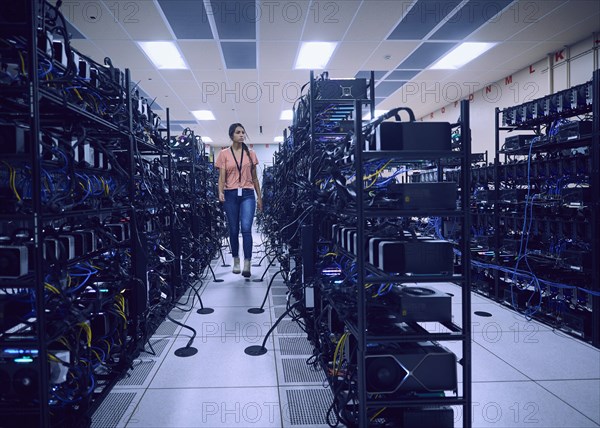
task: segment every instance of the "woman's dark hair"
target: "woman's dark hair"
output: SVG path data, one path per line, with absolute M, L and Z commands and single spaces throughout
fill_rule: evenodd
M 230 125 L 228 132 L 228 134 L 231 140 L 233 140 L 233 136 L 237 127 L 241 127 L 246 133 L 244 126 L 240 123 L 234 123 Z M 247 154 L 250 159 L 250 154 L 249 149 L 245 143 L 242 143 L 242 147 L 243 149 Z

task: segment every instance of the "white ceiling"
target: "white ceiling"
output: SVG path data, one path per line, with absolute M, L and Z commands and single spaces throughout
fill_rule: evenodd
M 419 0 L 434 6 L 428 13 L 435 16 L 434 26 L 426 36 L 412 40 L 389 40 L 403 18 L 424 4 L 416 1 L 374 0 L 339 0 L 335 1 L 289 0 L 265 1 L 241 0 L 238 8 L 230 9 L 228 28 L 233 32 L 250 29 L 253 37 L 233 41 L 256 42 L 256 69 L 228 69 L 219 35 L 222 28 L 216 9 L 223 0 L 204 1 L 205 8 L 213 13 L 187 25 L 210 25 L 213 39 L 176 39 L 175 19 L 162 8 L 169 0 L 118 1 L 114 0 L 64 0 L 62 10 L 69 21 L 85 38 L 72 40 L 78 50 L 100 62 L 108 55 L 116 67 L 130 69 L 132 78 L 162 108 L 169 107 L 171 120 L 192 128 L 198 135 L 211 137 L 215 145 L 228 145 L 227 128 L 231 122 L 244 123 L 253 144 L 271 143 L 289 123 L 279 120 L 280 111 L 291 108 L 300 88 L 309 80 L 309 70 L 293 70 L 294 63 L 301 41 L 333 41 L 340 42 L 327 68 L 331 78 L 352 78 L 361 70 L 391 71 L 396 68 L 450 19 L 470 7 L 475 20 L 478 14 L 487 13 L 491 19 L 464 37 L 450 40 L 436 38 L 434 42 L 491 41 L 499 44 L 463 69 L 453 71 L 423 70 L 412 79 L 417 82 L 477 82 L 481 87 L 535 63 L 550 53 L 600 32 L 600 0 L 555 1 L 551 0 L 517 0 L 496 15 L 485 9 L 489 2 L 478 0 L 455 1 L 458 6 L 447 15 L 438 9 L 441 1 Z M 190 70 L 157 70 L 135 42 L 145 40 L 175 40 L 184 56 Z M 402 92 L 401 88 L 386 99 L 379 100 L 378 110 L 401 106 Z M 431 102 L 410 105 L 418 117 L 442 107 Z M 191 110 L 212 109 L 216 121 L 196 121 Z M 199 7 L 202 0 L 170 0 L 175 3 Z M 167 113 L 158 110 L 164 121 Z

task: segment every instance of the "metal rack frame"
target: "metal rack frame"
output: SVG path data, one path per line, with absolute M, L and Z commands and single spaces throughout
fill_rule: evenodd
M 593 128 L 591 137 L 581 141 L 570 142 L 539 149 L 535 153 L 558 149 L 578 147 L 588 147 L 591 161 L 590 182 L 592 199 L 589 205 L 590 209 L 591 243 L 591 260 L 598 260 L 600 256 L 600 69 L 594 71 L 592 81 L 592 114 Z M 501 162 L 500 132 L 520 129 L 539 130 L 539 124 L 550 124 L 555 119 L 539 119 L 530 126 L 501 126 L 500 116 L 506 109 L 495 108 L 495 138 L 494 175 L 494 191 L 495 199 L 498 199 L 500 184 L 500 175 L 499 171 Z M 591 342 L 593 346 L 600 348 L 600 296 L 592 295 L 592 321 Z M 502 216 L 497 202 L 494 206 L 494 233 L 493 237 L 495 258 L 499 261 L 500 251 L 500 226 Z M 600 292 L 600 264 L 592 262 L 591 274 L 592 286 L 593 291 Z M 500 290 L 500 274 L 496 271 L 493 276 L 493 288 L 489 291 L 487 296 L 495 300 L 501 301 Z M 578 111 L 574 112 L 568 111 L 566 113 L 557 115 L 563 118 L 572 117 L 582 113 Z M 538 318 L 542 323 L 545 319 Z
M 358 320 L 355 333 L 358 345 L 358 396 L 360 427 L 367 427 L 369 423 L 367 412 L 368 407 L 399 407 L 437 405 L 463 405 L 463 427 L 467 428 L 471 426 L 471 333 L 469 328 L 461 329 L 455 326 L 453 330 L 459 334 L 438 334 L 432 335 L 427 332 L 390 337 L 386 341 L 416 342 L 422 340 L 461 340 L 463 345 L 463 393 L 462 397 L 449 398 L 376 401 L 368 400 L 365 361 L 367 354 L 367 342 L 380 340 L 381 337 L 367 335 L 367 303 L 364 283 L 373 282 L 372 278 L 366 279 L 365 274 L 367 270 L 364 251 L 365 219 L 371 216 L 368 209 L 363 206 L 364 183 L 361 179 L 363 172 L 363 159 L 370 155 L 364 152 L 362 133 L 358 131 L 355 149 L 355 166 L 357 177 L 357 251 L 356 260 L 358 268 L 358 278 L 357 282 Z M 470 173 L 466 173 L 470 169 L 471 138 L 469 124 L 469 101 L 461 101 L 461 164 L 463 173 L 461 175 L 461 189 L 462 209 L 460 215 L 463 221 L 461 253 L 461 265 L 470 267 L 469 231 L 469 221 Z M 471 326 L 470 300 L 471 284 L 470 269 L 464 269 L 460 278 L 448 278 L 462 284 L 462 325 Z M 423 159 L 435 158 L 441 155 L 449 156 L 449 153 L 423 153 L 416 157 Z M 355 118 L 355 130 L 362 130 L 362 119 L 358 114 Z M 391 156 L 412 157 L 417 154 L 398 153 L 387 153 Z M 390 211 L 387 216 L 402 215 L 402 212 Z M 410 282 L 420 282 L 419 278 L 409 277 Z M 423 280 L 436 280 L 434 276 Z M 359 101 L 354 108 L 359 109 Z M 392 278 L 382 279 L 384 282 Z

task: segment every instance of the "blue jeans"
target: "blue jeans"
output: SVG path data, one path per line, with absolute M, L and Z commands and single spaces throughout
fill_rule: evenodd
M 242 189 L 242 196 L 237 196 L 237 189 L 233 190 L 224 190 L 224 197 L 225 195 L 224 207 L 228 223 L 232 256 L 235 258 L 239 257 L 239 239 L 240 223 L 242 232 L 244 259 L 250 260 L 252 257 L 252 227 L 256 206 L 255 194 L 253 189 Z

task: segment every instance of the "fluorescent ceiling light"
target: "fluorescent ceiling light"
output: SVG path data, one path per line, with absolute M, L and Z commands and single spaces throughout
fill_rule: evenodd
M 280 116 L 280 120 L 293 120 L 293 111 L 291 110 L 285 110 L 283 111 L 282 111 Z
M 146 42 L 138 42 L 139 45 L 148 57 L 158 69 L 186 69 L 188 68 L 180 51 L 174 42 L 166 41 L 148 41 Z
M 295 69 L 324 69 L 329 61 L 337 45 L 337 42 L 303 42 L 295 64 Z
M 210 137 L 204 136 L 201 137 L 203 143 L 213 143 L 213 141 Z
M 465 42 L 461 44 L 443 57 L 431 66 L 430 69 L 458 69 L 487 51 L 496 45 L 496 43 Z
M 375 117 L 378 117 L 388 112 L 388 110 L 375 110 Z M 370 111 L 364 115 L 362 119 L 365 120 L 369 120 L 373 119 L 369 116 L 371 116 Z
M 283 136 L 278 136 L 274 138 L 274 142 L 277 143 L 282 143 L 284 140 Z
M 192 111 L 192 114 L 199 120 L 216 120 L 213 114 L 210 110 L 198 110 L 196 111 Z

